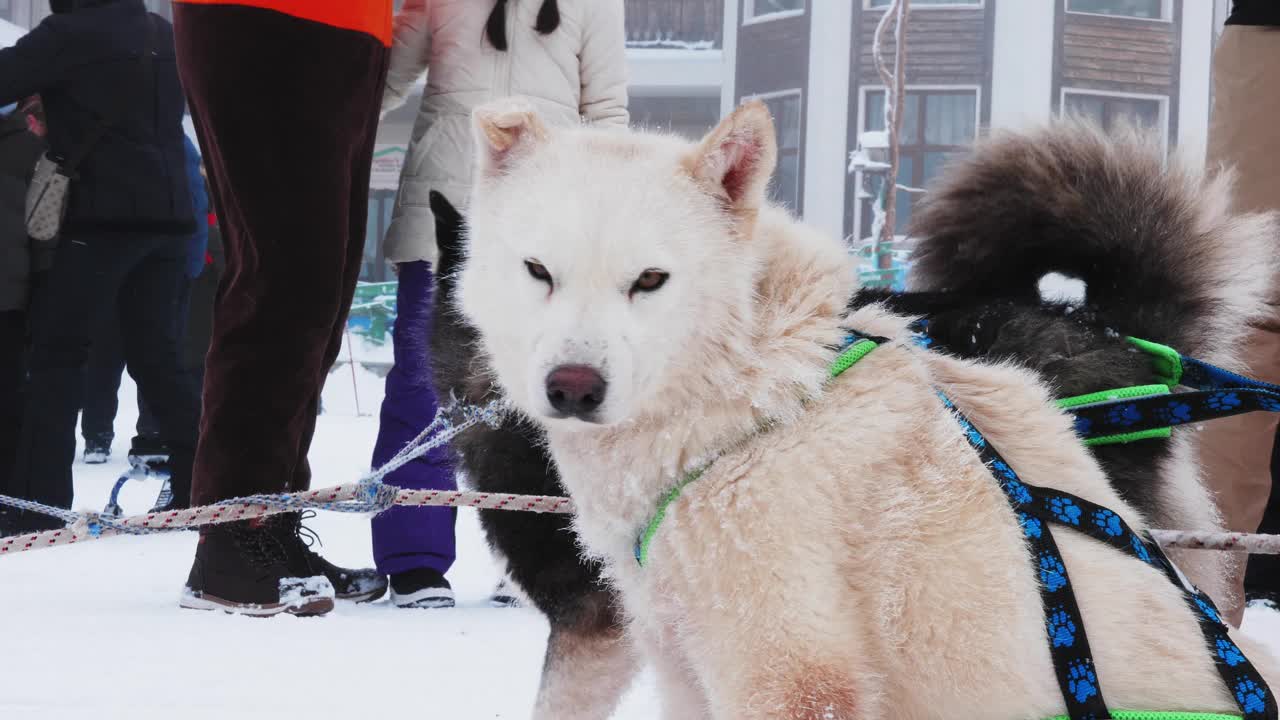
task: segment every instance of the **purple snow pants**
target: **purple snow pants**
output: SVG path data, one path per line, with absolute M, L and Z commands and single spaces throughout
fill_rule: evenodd
M 435 416 L 438 404 L 431 380 L 428 339 L 430 335 L 433 279 L 429 264 L 425 262 L 400 263 L 396 319 L 393 330 L 394 366 L 387 377 L 378 435 L 373 454 L 373 465 L 377 467 L 388 461 L 427 426 Z M 372 520 L 373 552 L 378 570 L 387 576 L 425 567 L 446 574 L 455 559 L 455 508 L 416 508 L 396 506 Z M 387 483 L 406 488 L 456 490 L 456 485 L 448 447 L 439 447 L 407 464 L 385 478 Z

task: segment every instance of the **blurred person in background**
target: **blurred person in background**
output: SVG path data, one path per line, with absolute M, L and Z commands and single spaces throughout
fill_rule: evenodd
M 1280 211 L 1280 167 L 1274 160 L 1280 153 L 1280 126 L 1276 122 L 1280 107 L 1280 3 L 1276 0 L 1233 0 L 1232 10 L 1214 55 L 1212 67 L 1214 103 L 1210 121 L 1207 163 L 1210 170 L 1233 170 L 1236 174 L 1234 212 Z M 1272 489 L 1271 460 L 1279 416 L 1273 413 L 1252 413 L 1207 423 L 1199 434 L 1201 458 L 1207 485 L 1217 494 L 1219 506 L 1229 530 L 1250 533 L 1258 531 Z M 1276 279 L 1270 316 L 1257 321 L 1246 341 L 1244 356 L 1248 374 L 1270 382 L 1280 382 L 1280 278 Z M 1237 590 L 1237 597 L 1216 599 L 1225 616 L 1238 627 L 1243 617 L 1245 566 L 1267 561 L 1232 553 L 1236 568 L 1232 582 Z M 1269 582 L 1274 591 L 1280 579 L 1273 576 Z
M 79 157 L 51 268 L 33 296 L 30 314 L 31 348 L 18 447 L 4 493 L 67 509 L 72 505 L 76 419 L 82 400 L 84 367 L 93 338 L 115 308 L 120 314 L 127 360 L 143 394 L 155 413 L 170 451 L 175 506 L 186 505 L 199 411 L 197 396 L 181 366 L 172 308 L 180 301 L 188 241 L 195 225 L 185 168 L 182 124 L 184 105 L 169 22 L 149 12 L 141 0 L 51 0 L 52 14 L 12 46 L 0 51 L 0 105 L 38 93 L 43 102 L 50 156 L 60 163 Z M 12 512 L 1 531 L 13 533 L 61 526 L 53 517 Z
M 37 159 L 44 150 L 43 124 L 37 115 L 39 101 L 31 99 L 12 106 L 0 119 L 0 487 L 4 487 L 11 469 L 20 431 L 23 386 L 26 372 L 25 356 L 27 349 L 27 315 L 33 279 L 43 261 L 41 252 L 27 233 L 25 219 L 25 198 Z
M 84 404 L 81 417 L 81 429 L 85 444 L 83 457 L 87 464 L 105 464 L 111 453 L 121 377 L 126 365 L 122 331 L 117 317 L 116 322 L 105 322 L 91 349 L 86 370 Z M 186 357 L 186 339 L 192 285 L 205 269 L 209 232 L 207 220 L 209 206 L 199 151 L 189 138 L 185 138 L 187 180 L 191 193 L 196 229 L 189 240 L 189 252 L 179 302 L 173 309 L 177 336 L 183 348 L 182 364 L 190 376 L 190 365 Z M 129 463 L 147 472 L 168 471 L 168 450 L 161 438 L 161 429 L 150 406 L 140 392 L 137 401 L 139 415 L 128 455 Z

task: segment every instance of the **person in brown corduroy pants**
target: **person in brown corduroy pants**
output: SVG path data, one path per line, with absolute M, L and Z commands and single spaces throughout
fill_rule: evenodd
M 309 453 L 323 382 L 337 355 L 362 260 L 370 169 L 387 64 L 392 11 L 388 0 L 185 0 L 174 4 L 180 67 L 204 155 L 225 245 L 226 270 L 217 295 L 204 386 L 205 403 L 195 464 L 191 502 L 200 506 L 237 496 L 303 490 L 310 485 Z M 300 517 L 293 513 L 254 523 L 231 523 L 204 529 L 181 604 L 185 607 L 255 614 L 321 614 L 332 608 L 334 597 L 367 602 L 384 594 L 387 581 L 373 571 L 338 569 L 310 550 L 299 536 Z
M 1237 175 L 1234 209 L 1241 212 L 1280 211 L 1280 124 L 1280 4 L 1274 0 L 1234 0 L 1233 11 L 1213 57 L 1214 106 L 1209 130 L 1208 163 L 1209 170 L 1233 168 Z M 1233 531 L 1257 532 L 1271 491 L 1271 455 L 1280 414 L 1254 413 L 1207 423 L 1199 438 L 1206 482 L 1214 490 L 1228 528 Z M 1244 355 L 1250 375 L 1271 382 L 1280 382 L 1280 277 L 1276 282 L 1269 317 L 1255 324 L 1247 340 Z M 1237 597 L 1218 599 L 1227 617 L 1238 627 L 1244 610 L 1243 579 L 1246 559 L 1243 555 L 1230 559 Z

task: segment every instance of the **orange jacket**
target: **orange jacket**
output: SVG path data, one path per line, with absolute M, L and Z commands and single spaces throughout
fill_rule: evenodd
M 184 3 L 197 4 L 232 5 L 262 8 L 294 16 L 299 18 L 368 34 L 378 39 L 390 48 L 392 36 L 392 0 L 177 0 Z

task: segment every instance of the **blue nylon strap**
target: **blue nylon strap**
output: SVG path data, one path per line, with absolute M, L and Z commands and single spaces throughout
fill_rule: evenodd
M 1082 616 L 1071 583 L 1066 564 L 1057 546 L 1049 522 L 1038 510 L 1037 497 L 981 433 L 954 405 L 943 393 L 937 394 L 961 426 L 969 443 L 989 468 L 1016 512 L 1038 576 L 1047 637 L 1058 683 L 1070 720 L 1094 720 L 1112 717 L 1105 702 Z
M 1235 373 L 1194 358 L 1183 355 L 1181 358 L 1184 371 L 1181 384 L 1201 390 L 1215 390 L 1228 388 L 1239 389 L 1250 389 L 1280 396 L 1280 385 L 1265 382 Z
M 1174 394 L 1112 401 L 1077 407 L 1071 410 L 1076 417 L 1076 431 L 1083 438 L 1101 437 L 1121 433 L 1127 434 L 1200 422 L 1254 412 L 1280 412 L 1280 386 L 1240 375 L 1188 356 L 1181 355 L 1181 384 L 1196 390 Z
M 1115 512 L 1074 495 L 1026 484 L 964 415 L 943 395 L 943 402 L 953 412 L 971 446 L 991 469 L 1017 514 L 1038 566 L 1051 654 L 1071 720 L 1092 720 L 1111 717 L 1102 699 L 1100 686 L 1064 561 L 1052 541 L 1051 525 L 1064 525 L 1162 570 L 1171 582 L 1182 590 L 1188 605 L 1196 617 L 1221 678 L 1236 701 L 1245 720 L 1280 720 L 1275 698 L 1265 681 L 1228 635 L 1228 630 L 1211 599 L 1196 589 L 1187 587 L 1159 546 L 1128 526 Z

